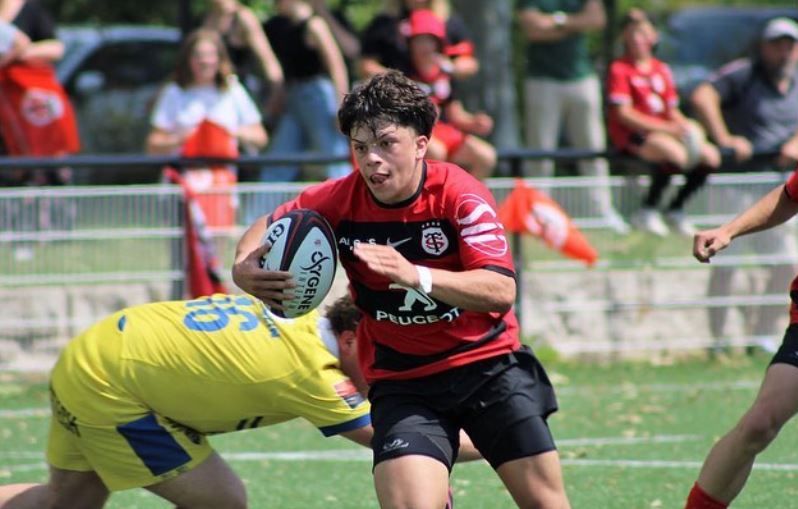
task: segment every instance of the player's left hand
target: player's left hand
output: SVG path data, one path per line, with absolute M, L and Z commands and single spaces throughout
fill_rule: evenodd
M 354 254 L 364 262 L 366 263 L 370 270 L 388 278 L 394 282 L 406 287 L 415 288 L 419 285 L 418 274 L 416 267 L 405 258 L 393 247 L 384 245 L 364 243 L 357 243 L 354 248 Z

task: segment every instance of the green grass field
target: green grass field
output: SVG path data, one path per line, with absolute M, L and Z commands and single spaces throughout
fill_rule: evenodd
M 561 409 L 550 421 L 562 455 L 568 492 L 575 509 L 616 509 L 680 508 L 710 445 L 733 424 L 752 401 L 769 357 L 763 354 L 749 358 L 740 356 L 713 362 L 696 360 L 672 364 L 629 363 L 604 365 L 551 362 L 547 365 L 558 389 Z M 211 441 L 246 481 L 253 509 L 376 508 L 371 481 L 369 452 L 339 438 L 326 439 L 306 422 L 294 421 L 277 426 L 214 437 Z M 0 483 L 41 481 L 46 476 L 43 454 L 46 439 L 47 403 L 44 379 L 7 373 L 0 375 Z M 795 425 L 788 425 L 774 444 L 760 458 L 746 489 L 734 508 L 793 508 L 798 494 L 798 436 Z M 482 462 L 456 465 L 452 480 L 458 509 L 514 507 L 492 470 Z M 108 507 L 122 509 L 170 507 L 142 489 L 114 494 Z

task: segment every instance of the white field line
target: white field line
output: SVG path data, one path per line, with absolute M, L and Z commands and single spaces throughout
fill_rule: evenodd
M 234 462 L 269 461 L 345 461 L 370 462 L 372 458 L 371 452 L 366 449 L 346 449 L 342 450 L 263 452 L 222 453 L 222 455 L 227 461 Z M 625 445 L 682 442 L 702 439 L 696 435 L 657 435 L 649 437 L 609 437 L 564 439 L 558 441 L 558 445 L 565 447 L 578 446 Z M 33 459 L 41 458 L 44 454 L 41 452 L 23 451 L 0 452 L 0 460 Z M 10 465 L 0 469 L 0 472 L 21 472 L 43 470 L 47 468 L 44 462 L 17 465 Z M 583 460 L 563 460 L 564 464 L 581 466 L 578 462 Z M 634 460 L 607 460 L 611 461 L 631 462 Z M 583 466 L 595 466 L 588 463 Z M 641 468 L 632 466 L 631 468 Z M 629 466 L 625 464 L 620 466 Z
M 733 382 L 713 382 L 693 384 L 647 384 L 639 385 L 629 384 L 609 386 L 562 386 L 555 389 L 558 394 L 587 394 L 597 391 L 606 391 L 615 393 L 640 392 L 680 393 L 687 392 L 693 392 L 697 390 L 711 391 L 734 390 L 747 390 L 759 388 L 762 380 L 744 380 Z M 46 407 L 35 407 L 37 408 L 5 409 L 0 409 L 0 419 L 15 419 L 33 417 L 49 417 L 50 409 Z
M 570 386 L 560 384 L 559 389 L 555 383 L 555 392 L 558 394 L 589 394 L 593 392 L 609 392 L 614 393 L 643 392 L 672 393 L 683 393 L 699 391 L 749 390 L 758 388 L 761 384 L 761 380 L 740 380 L 742 381 L 719 382 L 713 382 L 690 384 L 644 384 L 640 385 L 632 384 L 584 386 Z
M 234 453 L 221 455 L 229 462 L 266 461 L 343 461 L 371 462 L 371 453 L 365 450 L 357 451 L 345 450 L 331 451 L 315 451 L 272 453 Z M 610 467 L 630 469 L 681 469 L 698 470 L 702 465 L 701 461 L 640 460 L 626 459 L 561 459 L 561 463 L 565 466 L 574 467 Z M 768 463 L 756 463 L 753 469 L 761 471 L 794 472 L 798 471 L 798 464 Z M 0 472 L 18 473 L 30 471 L 47 470 L 47 465 L 42 462 L 28 464 L 0 467 Z

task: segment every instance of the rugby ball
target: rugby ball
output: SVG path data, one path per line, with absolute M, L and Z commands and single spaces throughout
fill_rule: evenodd
M 263 242 L 271 243 L 271 250 L 261 259 L 261 265 L 265 270 L 290 272 L 296 284 L 293 300 L 283 302 L 284 310 L 272 309 L 273 314 L 286 318 L 295 318 L 310 312 L 321 304 L 332 286 L 337 266 L 337 248 L 333 231 L 326 219 L 315 211 L 307 209 L 296 209 L 287 213 L 268 226 Z

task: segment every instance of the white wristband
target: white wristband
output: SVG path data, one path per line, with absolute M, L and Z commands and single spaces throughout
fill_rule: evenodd
M 415 265 L 418 274 L 419 282 L 417 289 L 425 293 L 425 294 L 429 294 L 432 290 L 432 275 L 430 269 L 424 266 L 419 265 Z

